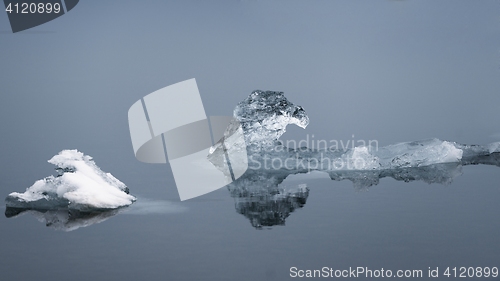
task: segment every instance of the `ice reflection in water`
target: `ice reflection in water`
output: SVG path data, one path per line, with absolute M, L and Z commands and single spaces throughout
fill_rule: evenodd
M 236 212 L 243 215 L 250 220 L 251 225 L 257 229 L 268 228 L 279 225 L 285 225 L 285 220 L 296 210 L 304 207 L 310 191 L 306 184 L 299 184 L 293 187 L 281 185 L 288 176 L 308 172 L 306 171 L 298 171 L 282 170 L 278 171 L 254 170 L 248 170 L 242 177 L 227 186 L 230 194 L 234 199 Z M 371 186 L 377 185 L 381 178 L 392 178 L 399 181 L 409 182 L 414 181 L 422 181 L 430 184 L 435 183 L 445 185 L 451 184 L 454 179 L 462 174 L 462 167 L 466 165 L 475 165 L 479 164 L 500 166 L 500 153 L 494 153 L 487 156 L 481 156 L 469 159 L 460 163 L 450 163 L 436 164 L 420 167 L 414 167 L 379 170 L 364 170 L 334 171 L 326 172 L 333 181 L 351 180 L 356 191 L 366 190 Z
M 38 209 L 28 209 L 7 207 L 4 215 L 8 218 L 14 218 L 25 214 L 29 214 L 36 218 L 40 222 L 44 223 L 48 227 L 58 230 L 67 231 L 72 231 L 84 227 L 103 222 L 123 211 L 125 208 L 109 210 L 83 212 L 78 210 L 64 209 L 54 209 L 50 210 Z
M 145 198 L 140 198 L 137 203 L 131 206 L 114 209 L 97 209 L 85 211 L 74 209 L 63 208 L 55 209 L 18 208 L 6 207 L 5 214 L 6 218 L 15 218 L 25 214 L 29 214 L 36 218 L 39 222 L 44 223 L 47 227 L 66 232 L 76 230 L 80 228 L 103 222 L 118 214 L 131 215 L 142 215 L 163 214 L 178 213 L 186 211 L 186 207 L 180 205 L 179 203 L 165 200 L 156 200 Z

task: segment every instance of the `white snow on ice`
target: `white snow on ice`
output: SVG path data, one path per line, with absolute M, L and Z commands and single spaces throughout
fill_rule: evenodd
M 114 209 L 132 204 L 137 199 L 133 196 L 129 195 L 126 185 L 117 179 L 109 173 L 103 172 L 94 162 L 91 157 L 76 150 L 63 150 L 57 155 L 51 158 L 48 162 L 57 166 L 59 172 L 59 176 L 50 176 L 37 181 L 23 193 L 14 192 L 8 195 L 6 201 L 8 207 L 29 208 L 42 208 L 46 209 L 66 207 L 72 209 Z

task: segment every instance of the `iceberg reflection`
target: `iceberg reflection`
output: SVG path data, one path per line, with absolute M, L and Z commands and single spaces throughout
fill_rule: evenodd
M 281 173 L 266 173 L 266 171 L 261 172 L 250 170 L 241 177 L 232 183 L 228 185 L 229 192 L 234 199 L 236 212 L 244 216 L 249 219 L 252 226 L 258 229 L 280 225 L 285 225 L 285 221 L 288 216 L 297 209 L 301 208 L 305 205 L 310 191 L 304 183 L 294 187 L 282 186 L 281 184 L 288 175 Z
M 285 225 L 285 220 L 296 210 L 304 207 L 310 191 L 306 184 L 299 184 L 291 188 L 282 182 L 289 176 L 308 172 L 304 170 L 282 170 L 278 171 L 260 170 L 248 170 L 242 177 L 227 186 L 230 194 L 234 198 L 236 212 L 243 215 L 250 220 L 251 225 L 257 229 L 268 228 L 278 225 Z M 356 170 L 330 171 L 326 172 L 333 181 L 350 180 L 353 184 L 355 191 L 361 191 L 366 190 L 370 187 L 378 184 L 381 178 L 392 178 L 398 181 L 410 182 L 415 181 L 421 181 L 432 184 L 450 185 L 454 179 L 462 174 L 462 167 L 468 165 L 475 165 L 479 164 L 500 166 L 500 153 L 493 153 L 486 156 L 473 157 L 459 163 L 448 163 L 436 164 L 420 167 L 411 167 L 380 170 Z
M 164 200 L 157 200 L 146 198 L 140 198 L 139 202 L 130 206 L 123 207 L 115 209 L 99 209 L 85 210 L 66 208 L 32 208 L 6 207 L 5 214 L 6 218 L 15 218 L 27 214 L 31 215 L 36 218 L 39 222 L 44 223 L 47 227 L 68 232 L 84 227 L 103 222 L 118 214 L 125 215 L 146 215 L 165 214 L 180 213 L 186 211 L 187 207 L 181 206 L 176 202 Z
M 8 218 L 14 218 L 25 214 L 29 214 L 36 218 L 40 222 L 44 223 L 48 227 L 58 230 L 66 231 L 66 232 L 89 226 L 94 224 L 103 222 L 123 211 L 126 208 L 99 211 L 95 210 L 91 211 L 82 211 L 74 209 L 29 209 L 23 208 L 7 207 L 4 215 Z

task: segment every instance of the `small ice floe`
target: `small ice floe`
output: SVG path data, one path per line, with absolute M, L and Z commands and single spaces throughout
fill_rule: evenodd
M 5 200 L 7 208 L 48 210 L 65 209 L 83 211 L 109 210 L 127 206 L 132 204 L 136 199 L 134 196 L 130 195 L 127 186 L 109 173 L 103 172 L 94 162 L 91 157 L 76 150 L 64 150 L 47 161 L 57 166 L 58 176 L 49 176 L 43 179 L 37 181 L 23 193 L 14 192 L 8 195 Z

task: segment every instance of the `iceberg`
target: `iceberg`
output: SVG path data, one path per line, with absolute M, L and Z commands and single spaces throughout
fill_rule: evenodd
M 328 173 L 332 179 L 349 179 L 353 181 L 357 189 L 361 189 L 376 184 L 381 177 L 390 177 L 407 181 L 413 179 L 420 179 L 430 182 L 436 182 L 445 183 L 454 178 L 457 169 L 444 166 L 441 164 L 455 164 L 459 166 L 475 164 L 483 164 L 499 166 L 500 142 L 493 143 L 485 146 L 477 145 L 465 145 L 450 141 L 435 139 L 399 143 L 383 147 L 362 146 L 344 149 L 325 148 L 321 149 L 304 147 L 293 148 L 285 146 L 279 139 L 286 130 L 287 125 L 293 124 L 305 129 L 309 123 L 309 119 L 304 109 L 287 100 L 283 92 L 255 90 L 235 107 L 233 114 L 234 121 L 227 128 L 223 138 L 210 149 L 207 157 L 217 168 L 222 169 L 226 162 L 233 166 L 238 165 L 233 158 L 230 162 L 226 156 L 227 148 L 246 150 L 248 158 L 248 169 L 246 173 L 253 172 L 270 175 L 266 178 L 285 178 L 289 175 L 314 171 L 319 171 Z M 244 141 L 239 140 L 232 142 L 229 137 L 235 126 L 242 126 Z M 445 172 L 446 176 L 435 176 L 434 168 Z M 239 183 L 241 188 L 249 178 L 244 176 Z M 253 173 L 251 179 L 255 180 Z
M 309 123 L 309 119 L 303 108 L 292 103 L 286 99 L 283 92 L 267 91 L 255 90 L 248 97 L 237 105 L 233 112 L 233 117 L 238 120 L 241 125 L 244 132 L 244 137 L 247 144 L 256 147 L 263 147 L 273 145 L 278 138 L 286 132 L 287 125 L 294 124 L 302 128 L 306 128 Z
M 436 139 L 400 143 L 380 148 L 367 146 L 355 147 L 351 149 L 311 149 L 306 147 L 294 148 L 289 148 L 283 145 L 279 138 L 286 130 L 287 125 L 294 124 L 304 128 L 309 124 L 309 119 L 303 108 L 288 101 L 282 92 L 266 91 L 257 90 L 253 92 L 244 100 L 237 105 L 233 113 L 235 119 L 243 129 L 245 141 L 232 143 L 227 138 L 222 146 L 223 139 L 211 147 L 208 158 L 214 165 L 219 166 L 224 160 L 225 147 L 229 146 L 247 150 L 250 162 L 260 168 L 264 166 L 266 160 L 277 159 L 289 165 L 281 165 L 280 169 L 300 171 L 305 169 L 309 171 L 314 170 L 324 171 L 353 170 L 378 170 L 402 168 L 420 167 L 445 163 L 463 163 L 471 161 L 474 157 L 485 156 L 500 152 L 500 142 L 490 144 L 486 146 L 460 144 L 453 142 Z M 234 127 L 231 123 L 224 134 L 229 136 Z
M 6 207 L 12 212 L 12 208 L 23 209 L 50 210 L 64 209 L 71 210 L 76 210 L 80 212 L 103 211 L 124 207 L 132 204 L 136 199 L 134 196 L 130 195 L 127 186 L 109 173 L 103 172 L 94 162 L 91 157 L 76 150 L 63 150 L 58 154 L 51 158 L 48 162 L 56 166 L 57 176 L 49 176 L 43 179 L 37 181 L 23 193 L 14 192 L 8 195 L 6 199 Z
M 309 122 L 309 118 L 303 108 L 288 101 L 282 92 L 256 90 L 234 108 L 233 119 L 229 124 L 222 139 L 212 146 L 207 157 L 210 162 L 222 172 L 226 171 L 225 165 L 238 167 L 244 162 L 248 162 L 248 169 L 238 178 L 226 186 L 235 203 L 236 212 L 246 217 L 255 229 L 269 228 L 278 225 L 285 225 L 285 220 L 295 211 L 305 206 L 310 191 L 306 184 L 290 185 L 285 181 L 290 175 L 301 174 L 308 174 L 315 171 L 326 173 L 334 181 L 348 180 L 352 182 L 356 191 L 361 191 L 378 184 L 381 178 L 387 177 L 404 182 L 419 181 L 448 185 L 457 177 L 461 175 L 463 166 L 478 164 L 500 166 L 500 141 L 485 146 L 460 144 L 455 142 L 435 139 L 399 143 L 383 147 L 360 146 L 349 149 L 323 149 L 303 147 L 296 148 L 286 147 L 279 139 L 286 130 L 287 125 L 293 124 L 305 129 Z M 240 159 L 236 157 L 228 157 L 228 151 L 246 150 L 248 159 Z M 238 128 L 242 128 L 243 139 L 230 137 Z

